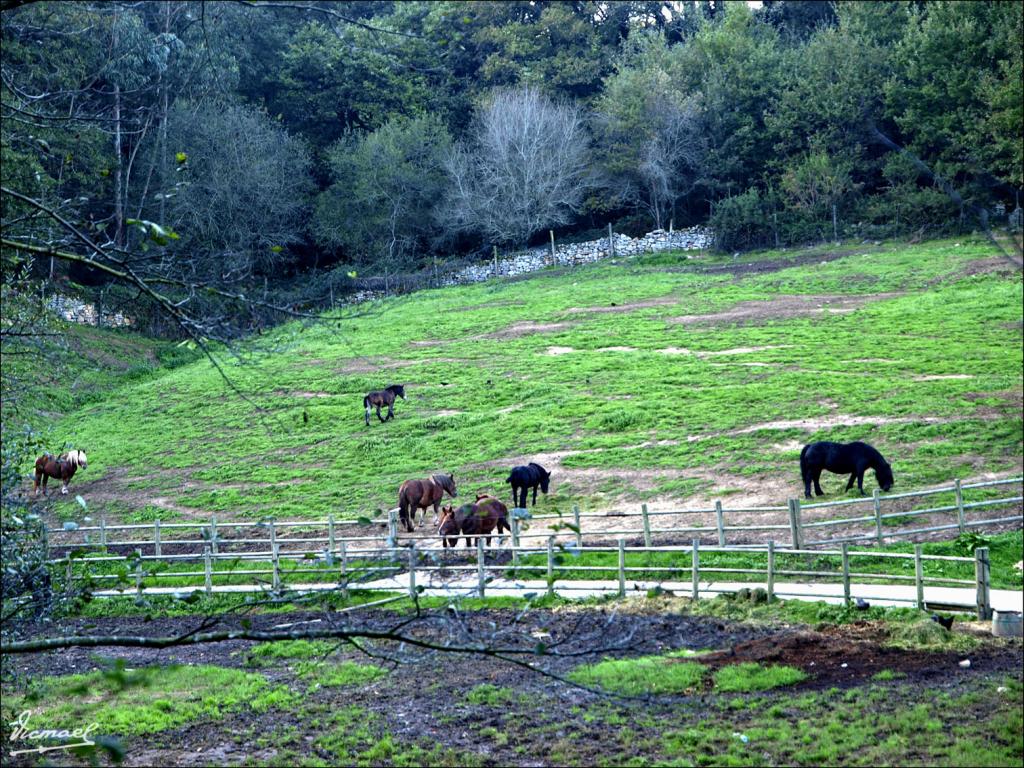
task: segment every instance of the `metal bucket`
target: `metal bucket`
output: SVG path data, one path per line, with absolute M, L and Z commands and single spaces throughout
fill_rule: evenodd
M 1022 614 L 1014 612 L 1003 612 L 995 611 L 993 616 L 992 625 L 992 635 L 999 637 L 1021 637 L 1024 633 L 1024 628 L 1022 628 Z

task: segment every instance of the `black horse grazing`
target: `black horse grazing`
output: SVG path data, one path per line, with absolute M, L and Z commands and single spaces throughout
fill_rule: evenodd
M 533 502 L 535 506 L 538 485 L 544 494 L 548 493 L 551 474 L 538 464 L 532 462 L 526 466 L 515 466 L 506 481 L 511 484 L 512 488 L 514 506 L 521 508 L 526 508 L 527 490 L 533 488 Z
M 371 409 L 376 408 L 376 414 L 381 422 L 393 418 L 393 405 L 397 396 L 405 399 L 404 385 L 392 385 L 381 391 L 373 391 L 367 394 L 364 398 L 363 403 L 365 410 L 365 422 L 368 427 L 369 423 Z M 381 416 L 381 407 L 387 406 L 388 410 L 386 419 Z
M 863 495 L 863 477 L 866 470 L 874 469 L 877 481 L 882 490 L 888 492 L 894 484 L 893 474 L 890 466 L 879 452 L 871 446 L 860 441 L 844 444 L 822 441 L 806 445 L 801 452 L 800 463 L 806 498 L 811 498 L 810 488 L 813 480 L 816 496 L 824 495 L 818 482 L 823 469 L 839 474 L 850 473 L 850 478 L 846 487 L 847 492 L 856 480 L 859 491 Z

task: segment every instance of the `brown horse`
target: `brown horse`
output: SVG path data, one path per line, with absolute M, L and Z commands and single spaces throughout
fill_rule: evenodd
M 435 513 L 434 520 L 438 519 L 440 502 L 446 491 L 452 498 L 457 497 L 457 493 L 453 474 L 436 474 L 425 480 L 408 480 L 402 483 L 399 489 L 399 510 L 401 522 L 405 525 L 408 532 L 412 532 L 417 509 L 423 509 L 422 519 L 425 519 L 427 507 L 432 505 Z
M 39 457 L 35 463 L 34 494 L 38 495 L 41 482 L 45 496 L 47 489 L 47 482 L 50 477 L 62 480 L 62 494 L 68 494 L 67 484 L 80 466 L 84 470 L 87 466 L 87 457 L 84 451 L 72 450 L 57 457 L 47 454 Z
M 485 494 L 480 494 L 475 504 L 464 504 L 455 511 L 451 505 L 442 508 L 438 533 L 442 536 L 442 543 L 445 548 L 456 546 L 460 534 L 466 536 L 466 546 L 471 548 L 474 544 L 471 536 L 486 537 L 487 547 L 491 542 L 491 533 L 496 530 L 499 536 L 505 531 L 511 531 L 507 517 L 508 509 L 500 500 Z
M 363 403 L 365 410 L 365 423 L 368 427 L 371 411 L 375 406 L 378 419 L 383 422 L 394 417 L 393 407 L 396 397 L 400 397 L 405 400 L 404 385 L 390 385 L 385 390 L 369 392 L 364 398 Z M 388 407 L 387 418 L 381 417 L 381 407 Z

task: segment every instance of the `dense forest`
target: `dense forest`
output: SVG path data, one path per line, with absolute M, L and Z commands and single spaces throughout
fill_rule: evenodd
M 150 334 L 228 337 L 265 325 L 279 306 L 313 312 L 371 278 L 389 288 L 397 276 L 546 239 L 551 228 L 563 239 L 594 237 L 610 225 L 627 233 L 709 222 L 725 251 L 825 240 L 963 231 L 1015 210 L 1022 183 L 1022 6 L 1016 2 L 763 2 L 656 2 L 27 2 L 2 2 L 2 209 L 5 297 L 25 296 L 43 284 L 126 310 Z

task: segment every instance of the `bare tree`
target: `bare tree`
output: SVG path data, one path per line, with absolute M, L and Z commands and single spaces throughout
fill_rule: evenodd
M 471 143 L 454 148 L 448 159 L 447 166 L 451 184 L 442 215 L 448 225 L 460 231 L 477 232 L 496 243 L 524 244 L 532 234 L 545 228 L 568 223 L 593 182 L 589 168 L 589 140 L 580 110 L 572 105 L 554 103 L 533 88 L 498 91 L 479 115 Z

